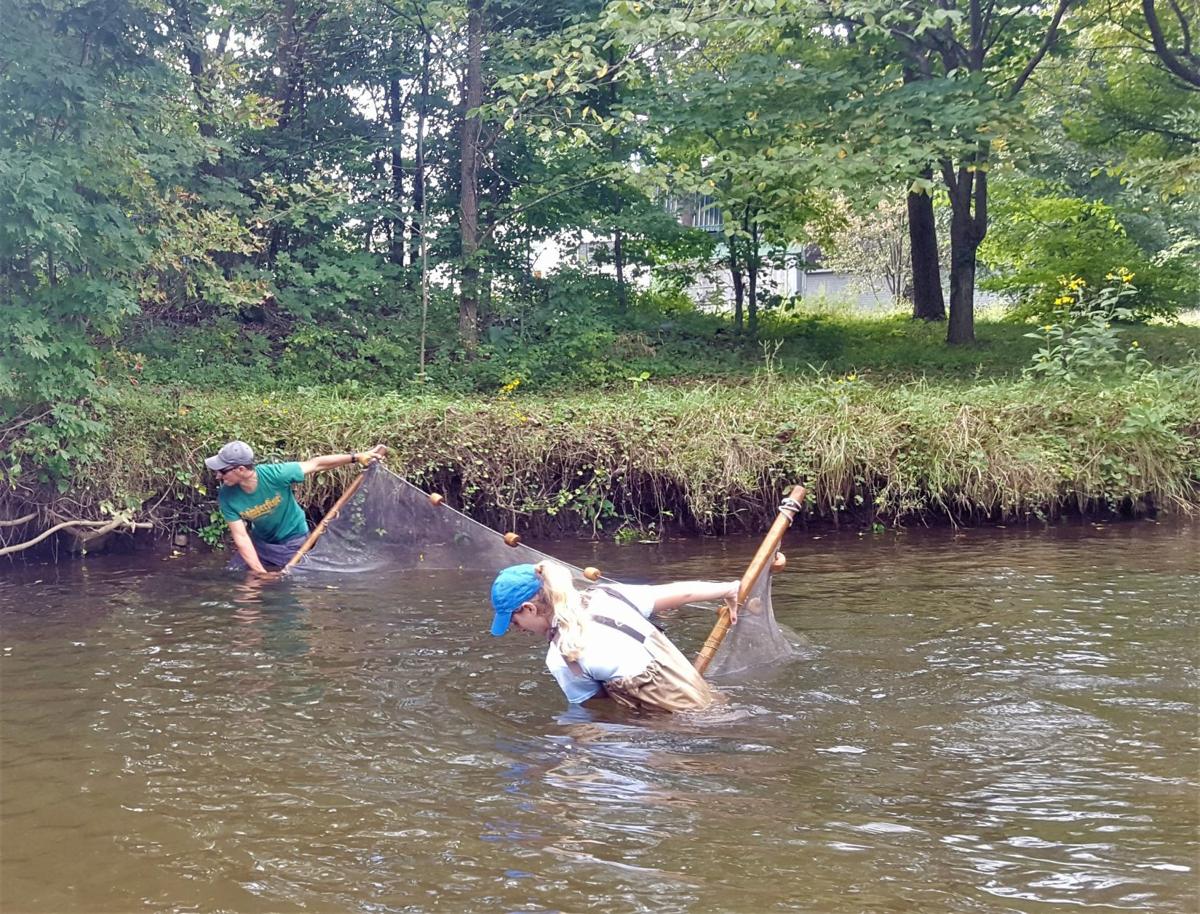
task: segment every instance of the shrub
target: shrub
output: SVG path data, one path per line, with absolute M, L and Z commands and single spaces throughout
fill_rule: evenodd
M 1057 318 L 1026 337 L 1043 342 L 1026 371 L 1027 375 L 1068 383 L 1122 370 L 1129 375 L 1139 374 L 1150 366 L 1137 340 L 1124 345 L 1112 321 L 1130 318 L 1130 313 L 1121 303 L 1136 296 L 1138 290 L 1131 284 L 1132 274 L 1108 274 L 1106 285 L 1097 290 L 1090 290 L 1081 278 L 1063 279 L 1061 293 L 1055 300 Z
M 979 255 L 992 274 L 980 282 L 981 288 L 1007 294 L 1020 300 L 1011 315 L 1017 318 L 1042 322 L 1055 319 L 1059 309 L 1054 300 L 1060 296 L 1060 276 L 1081 278 L 1092 290 L 1104 286 L 1108 274 L 1121 267 L 1138 276 L 1136 291 L 1122 302 L 1132 319 L 1145 320 L 1154 317 L 1172 317 L 1182 310 L 1195 306 L 1200 289 L 1194 253 L 1187 250 L 1156 252 L 1145 251 L 1131 238 L 1113 208 L 1104 203 L 1074 197 L 1039 183 L 1026 183 L 994 194 L 991 225 Z

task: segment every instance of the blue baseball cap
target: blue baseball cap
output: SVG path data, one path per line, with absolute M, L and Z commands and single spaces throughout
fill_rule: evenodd
M 494 636 L 502 635 L 510 628 L 512 615 L 519 609 L 522 604 L 533 599 L 541 589 L 542 581 L 532 564 L 521 564 L 508 567 L 499 573 L 493 583 L 491 590 L 491 603 L 495 611 L 490 633 Z

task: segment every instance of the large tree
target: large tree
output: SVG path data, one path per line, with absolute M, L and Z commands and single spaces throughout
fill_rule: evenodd
M 1034 0 L 948 0 L 935 6 L 903 0 L 851 0 L 833 6 L 854 27 L 868 46 L 879 46 L 901 57 L 914 84 L 905 88 L 911 98 L 927 86 L 923 100 L 940 106 L 932 118 L 935 134 L 927 139 L 937 154 L 938 170 L 947 191 L 952 212 L 950 230 L 951 254 L 950 301 L 947 342 L 957 344 L 974 342 L 974 299 L 977 253 L 988 227 L 988 173 L 1003 119 L 1018 115 L 1017 99 L 1041 63 L 1060 41 L 1062 22 L 1073 0 L 1054 0 L 1049 4 Z

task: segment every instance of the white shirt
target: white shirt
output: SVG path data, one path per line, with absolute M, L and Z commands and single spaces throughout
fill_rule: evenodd
M 605 624 L 590 620 L 586 624 L 586 644 L 577 661 L 583 676 L 574 672 L 555 643 L 550 644 L 546 657 L 546 665 L 572 704 L 583 702 L 599 693 L 604 682 L 612 678 L 632 676 L 643 672 L 653 658 L 642 643 L 630 635 Z M 648 636 L 657 630 L 648 620 L 654 605 L 653 587 L 642 585 L 602 585 L 624 595 L 635 607 L 597 587 L 585 596 L 585 610 L 588 615 L 604 616 Z

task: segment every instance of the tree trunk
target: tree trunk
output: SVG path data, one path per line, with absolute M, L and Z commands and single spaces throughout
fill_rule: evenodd
M 613 237 L 613 259 L 616 276 L 619 308 L 623 313 L 628 307 L 628 289 L 625 274 L 624 239 L 622 230 L 623 186 L 620 182 L 615 182 L 607 188 L 611 194 L 614 230 Z M 612 116 L 616 108 L 618 80 L 612 79 L 608 82 L 605 99 L 604 117 Z M 609 138 L 609 153 L 612 161 L 621 161 L 619 132 L 614 132 Z M 607 62 L 610 70 L 616 70 L 616 50 L 611 43 L 607 49 Z
M 422 65 L 420 81 L 420 94 L 417 100 L 416 155 L 412 192 L 413 211 L 417 215 L 412 224 L 410 251 L 410 266 L 415 265 L 419 252 L 426 251 L 421 242 L 425 229 L 425 158 L 424 151 L 430 81 L 431 33 L 426 30 L 422 54 Z
M 727 238 L 729 265 L 734 294 L 734 317 L 735 329 L 739 334 L 743 328 L 744 279 L 744 275 L 737 257 L 735 237 L 731 236 Z
M 402 149 L 403 123 L 403 109 L 401 103 L 400 82 L 398 77 L 394 76 L 389 79 L 388 92 L 391 139 L 390 159 L 391 175 L 392 203 L 397 212 L 390 219 L 390 232 L 389 263 L 402 266 L 405 260 L 405 220 L 399 213 L 404 195 L 403 188 L 404 169 Z
M 277 266 L 277 258 L 284 241 L 284 229 L 276 222 L 271 227 L 267 246 L 266 263 L 268 269 L 275 270 Z
M 421 96 L 418 103 L 418 120 L 416 142 L 416 172 L 414 178 L 414 196 L 415 212 L 412 249 L 414 256 L 418 248 L 420 253 L 421 309 L 418 375 L 421 382 L 425 382 L 425 367 L 427 359 L 427 339 L 429 296 L 428 239 L 426 232 L 427 222 L 427 202 L 425 192 L 425 127 L 429 82 L 430 33 L 426 30 L 421 83 Z
M 491 306 L 493 288 L 495 276 L 495 264 L 486 259 L 481 259 L 479 265 L 477 326 L 487 327 L 494 312 Z M 483 211 L 482 237 L 489 239 L 493 237 L 497 227 L 496 220 L 496 209 L 489 208 Z
M 950 313 L 947 331 L 947 342 L 951 344 L 966 344 L 974 342 L 974 287 L 976 263 L 975 250 L 971 245 L 966 232 L 954 220 L 951 229 Z
M 479 216 L 478 181 L 481 127 L 481 117 L 477 110 L 482 102 L 482 56 L 483 0 L 468 0 L 466 76 L 463 95 L 464 115 L 461 144 L 459 220 L 461 252 L 459 326 L 460 341 L 469 354 L 478 346 L 479 246 Z
M 951 229 L 951 292 L 947 339 L 949 344 L 966 344 L 974 342 L 974 297 L 977 251 L 985 236 L 987 224 L 987 196 L 986 151 L 976 154 L 973 170 L 964 165 L 955 170 L 950 162 L 943 163 L 943 175 L 949 191 L 952 210 Z
M 750 236 L 748 241 L 746 263 L 748 281 L 747 286 L 747 298 L 748 332 L 751 338 L 755 338 L 757 334 L 758 322 L 757 280 L 761 265 L 759 232 L 757 223 L 747 217 L 746 224 Z
M 886 261 L 885 285 L 889 296 L 891 306 L 896 307 L 900 302 L 904 289 L 904 285 L 909 273 L 909 264 L 905 257 L 906 248 L 901 240 L 893 239 L 887 244 L 885 257 Z
M 907 197 L 907 203 L 912 269 L 913 291 L 913 318 L 929 321 L 945 320 L 946 314 L 944 298 L 941 285 L 936 230 L 932 197 L 929 192 L 915 193 L 910 192 Z M 927 169 L 923 174 L 927 179 L 932 179 L 932 169 Z
M 212 119 L 212 98 L 209 90 L 207 69 L 204 57 L 205 46 L 203 34 L 207 25 L 207 7 L 198 7 L 199 21 L 194 21 L 189 0 L 177 0 L 174 5 L 178 26 L 181 33 L 183 50 L 197 103 L 197 124 L 200 135 L 206 139 L 214 138 L 216 132 Z M 202 173 L 209 163 L 205 162 L 201 166 Z
M 624 271 L 623 232 L 618 227 L 614 233 L 613 254 L 617 285 L 619 306 L 623 312 L 628 306 L 628 291 Z
M 486 327 L 488 316 L 491 311 L 493 284 L 493 269 L 486 264 L 480 269 L 479 292 L 479 316 L 481 321 Z
M 277 71 L 273 96 L 280 106 L 277 128 L 282 131 L 290 124 L 293 104 L 295 84 L 294 73 L 298 68 L 298 46 L 299 42 L 296 24 L 296 0 L 283 0 L 280 12 L 280 33 L 277 40 L 276 55 L 276 67 Z

